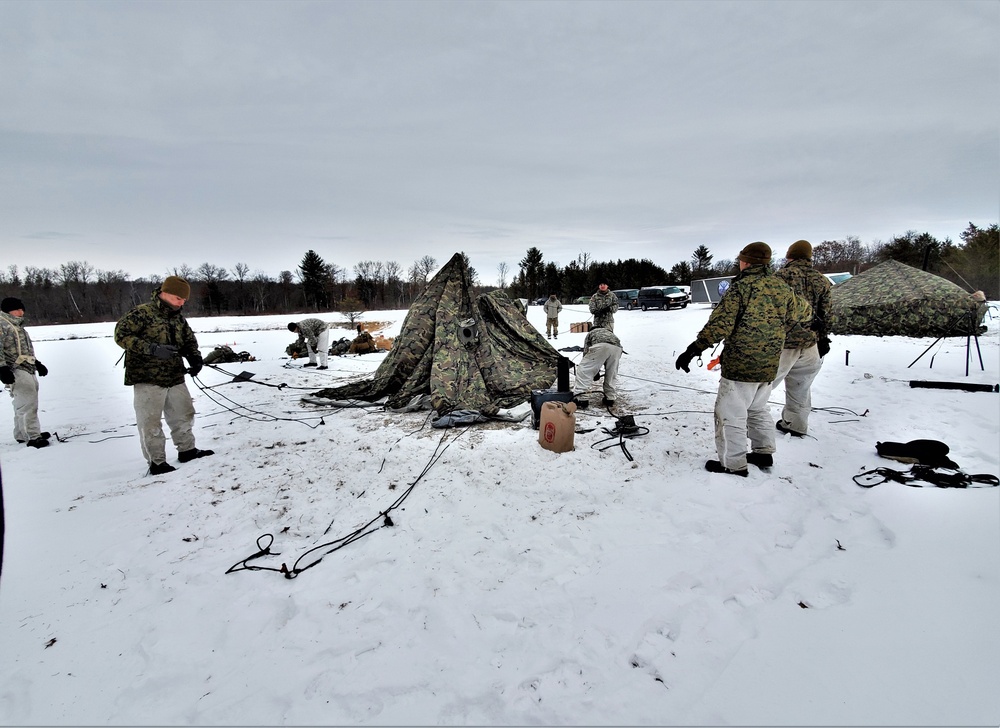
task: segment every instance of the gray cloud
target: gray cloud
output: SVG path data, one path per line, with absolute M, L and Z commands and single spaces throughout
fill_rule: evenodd
M 858 234 L 865 243 L 914 228 L 955 239 L 968 222 L 995 223 L 1000 196 L 997 49 L 1000 7 L 996 2 L 712 2 L 279 2 L 147 3 L 5 2 L 0 11 L 0 236 L 8 261 L 45 267 L 84 257 L 98 267 L 142 275 L 202 261 L 230 267 L 239 260 L 272 273 L 295 267 L 308 247 L 346 268 L 363 259 L 410 261 L 429 254 L 442 261 L 463 249 L 487 281 L 501 260 L 514 268 L 530 244 L 563 265 L 585 251 L 597 259 L 647 257 L 668 268 L 703 243 L 725 258 L 749 240 L 766 239 L 778 248 L 802 236 L 818 241 Z M 72 230 L 72 237 L 48 235 L 40 246 L 37 231 Z

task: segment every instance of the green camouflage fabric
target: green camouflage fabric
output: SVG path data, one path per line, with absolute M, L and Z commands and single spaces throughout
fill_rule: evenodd
M 125 350 L 125 385 L 152 384 L 168 388 L 183 383 L 186 371 L 182 356 L 192 363 L 202 360 L 195 335 L 180 311 L 175 310 L 158 298 L 159 287 L 152 292 L 151 301 L 136 307 L 122 317 L 117 323 L 114 334 L 115 342 Z M 179 347 L 180 356 L 165 360 L 154 357 L 150 352 L 151 344 L 169 344 Z
M 797 295 L 809 302 L 812 308 L 812 321 L 808 324 L 796 324 L 786 333 L 784 349 L 806 348 L 816 343 L 818 339 L 828 336 L 828 322 L 832 284 L 824 275 L 814 269 L 810 260 L 796 259 L 787 262 L 775 275 L 785 281 Z
M 808 325 L 812 317 L 812 309 L 808 302 L 794 293 L 791 288 L 764 265 L 754 265 L 745 269 L 732 280 L 727 291 L 711 314 L 707 323 L 698 335 L 695 343 L 703 350 L 714 343 L 725 339 L 725 346 L 721 356 L 721 375 L 727 379 L 746 382 L 770 382 L 775 378 L 787 331 L 797 324 Z
M 943 278 L 890 259 L 835 286 L 831 296 L 830 331 L 837 334 L 852 335 L 928 337 L 965 336 L 982 332 L 981 324 L 986 311 L 986 304 L 974 299 L 959 286 Z
M 315 318 L 308 318 L 297 322 L 298 332 L 298 340 L 303 343 L 308 342 L 314 351 L 318 350 L 318 337 L 321 333 L 329 328 L 329 324 L 321 319 Z
M 457 409 L 478 411 L 486 415 L 528 401 L 532 390 L 549 388 L 555 382 L 560 355 L 521 314 L 504 293 L 496 291 L 472 299 L 468 270 L 460 253 L 456 254 L 428 284 L 425 290 L 411 306 L 390 351 L 370 380 L 318 391 L 315 396 L 336 400 L 359 399 L 372 402 L 386 395 L 388 408 L 401 408 L 417 395 L 430 395 L 431 406 L 442 415 Z
M 285 350 L 286 354 L 294 359 L 303 358 L 308 357 L 308 352 L 304 340 L 298 339 L 287 346 Z M 352 341 L 342 337 L 337 341 L 332 343 L 328 350 L 328 355 L 342 355 L 348 353 Z
M 33 374 L 36 370 L 34 360 L 34 350 L 29 334 L 23 327 L 24 319 L 13 316 L 6 312 L 0 312 L 0 339 L 2 346 L 3 360 L 0 364 L 4 364 L 14 369 L 21 369 Z M 18 363 L 18 357 L 31 357 Z
M 221 345 L 216 347 L 204 357 L 204 364 L 209 365 L 223 363 L 231 363 L 255 361 L 255 358 L 246 351 L 236 352 L 227 345 Z
M 589 303 L 589 309 L 594 318 L 593 323 L 595 327 L 602 327 L 613 328 L 614 320 L 614 313 L 618 310 L 619 304 L 617 296 L 610 290 L 605 292 L 598 291 L 591 296 Z
M 606 328 L 600 327 L 596 328 L 592 328 L 585 339 L 583 355 L 587 353 L 592 345 L 602 343 L 606 343 L 611 344 L 620 348 L 622 347 L 620 340 L 613 332 Z

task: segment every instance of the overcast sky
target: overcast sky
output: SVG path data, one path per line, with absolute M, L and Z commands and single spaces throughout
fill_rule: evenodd
M 592 259 L 647 258 L 668 269 L 703 243 L 719 258 L 732 258 L 748 241 L 765 240 L 780 254 L 796 239 L 826 240 L 858 235 L 865 244 L 913 229 L 956 241 L 971 220 L 981 227 L 998 221 L 1000 199 L 1000 2 L 984 2 L 429 2 L 85 2 L 2 0 L 0 9 L 0 265 L 55 267 L 72 259 L 139 277 L 207 262 L 230 270 L 239 261 L 271 275 L 296 268 L 308 248 L 349 271 L 360 260 L 396 261 L 405 269 L 425 254 L 443 264 L 455 251 L 466 251 L 484 283 L 494 283 L 501 260 L 514 271 L 530 245 L 562 266 L 586 252 Z

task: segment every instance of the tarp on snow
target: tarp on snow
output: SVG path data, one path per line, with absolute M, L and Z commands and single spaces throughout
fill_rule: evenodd
M 315 397 L 332 400 L 358 400 L 373 401 L 387 397 L 386 406 L 393 409 L 403 407 L 418 395 L 429 395 L 431 407 L 441 415 L 456 410 L 473 410 L 489 415 L 529 400 L 532 389 L 547 389 L 555 383 L 560 355 L 528 321 L 503 292 L 495 291 L 472 298 L 468 269 L 461 254 L 455 254 L 430 282 L 410 308 L 390 351 L 371 379 L 316 392 Z
M 830 331 L 835 334 L 926 337 L 964 336 L 978 332 L 987 307 L 957 285 L 939 276 L 890 260 L 873 267 L 834 286 L 831 292 Z

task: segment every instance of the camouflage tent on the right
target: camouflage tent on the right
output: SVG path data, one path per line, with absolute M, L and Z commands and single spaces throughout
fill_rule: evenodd
M 963 336 L 982 332 L 981 324 L 987 305 L 957 285 L 939 276 L 891 260 L 880 264 L 835 286 L 831 292 L 830 332 L 844 335 L 903 336 L 921 337 Z

